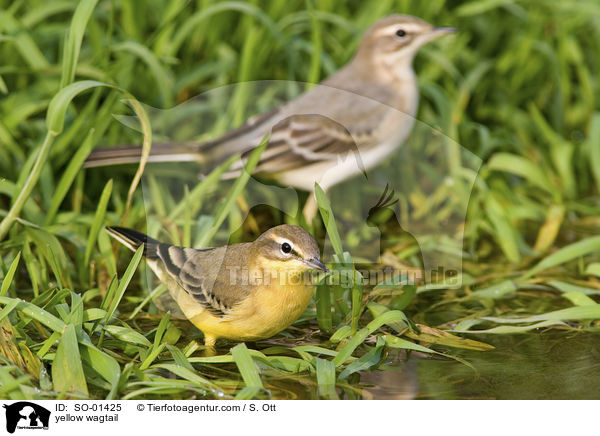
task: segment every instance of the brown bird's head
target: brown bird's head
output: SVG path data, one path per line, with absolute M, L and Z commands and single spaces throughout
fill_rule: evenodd
M 456 29 L 449 27 L 436 27 L 416 17 L 407 15 L 391 15 L 377 21 L 366 31 L 356 57 L 374 61 L 379 64 L 383 62 L 389 66 L 410 65 L 414 56 L 423 45 L 443 35 L 455 32 Z

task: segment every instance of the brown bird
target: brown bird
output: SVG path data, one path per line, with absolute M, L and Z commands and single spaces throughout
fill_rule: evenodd
M 413 58 L 421 47 L 429 41 L 456 30 L 448 27 L 436 27 L 416 17 L 405 15 L 393 15 L 379 20 L 368 29 L 353 59 L 345 66 L 326 80 L 293 100 L 265 114 L 250 119 L 246 124 L 212 141 L 201 143 L 153 144 L 149 162 L 197 161 L 208 170 L 236 153 L 243 158 L 230 169 L 228 177 L 236 177 L 243 167 L 244 159 L 267 134 L 271 133 L 270 141 L 255 170 L 256 175 L 272 179 L 285 186 L 290 186 L 311 192 L 316 181 L 324 190 L 377 165 L 403 143 L 411 131 L 418 106 L 419 97 L 417 80 L 412 65 Z M 88 167 L 138 162 L 141 152 L 141 147 L 124 147 L 94 150 L 84 165 Z M 313 195 L 305 208 L 305 215 L 314 215 L 316 204 Z

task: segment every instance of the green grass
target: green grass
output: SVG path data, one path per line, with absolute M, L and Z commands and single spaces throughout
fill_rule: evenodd
M 1 398 L 361 398 L 360 373 L 382 370 L 395 350 L 454 358 L 469 367 L 455 352 L 462 348 L 489 353 L 485 335 L 525 334 L 542 329 L 598 331 L 600 283 L 600 56 L 600 5 L 595 1 L 499 1 L 261 2 L 13 1 L 0 1 L 0 393 Z M 437 183 L 431 192 L 413 183 L 412 169 L 440 182 L 439 169 L 425 158 L 397 177 L 407 189 L 398 195 L 404 220 L 444 229 L 448 218 L 466 210 L 466 219 L 450 229 L 443 245 L 432 234 L 418 242 L 463 255 L 460 289 L 446 282 L 364 285 L 359 274 L 361 226 L 351 214 L 319 192 L 320 219 L 311 229 L 320 241 L 331 245 L 337 258 L 325 259 L 336 271 L 356 278 L 354 286 L 321 284 L 309 309 L 292 328 L 269 340 L 245 344 L 224 343 L 215 357 L 202 356 L 202 336 L 189 322 L 164 314 L 153 301 L 163 290 L 148 283 L 143 260 L 113 246 L 103 227 L 116 224 L 143 229 L 183 245 L 253 239 L 259 229 L 300 219 L 280 213 L 253 209 L 246 220 L 241 219 L 252 182 L 240 177 L 232 187 L 219 181 L 233 161 L 228 161 L 201 180 L 184 172 L 143 173 L 145 166 L 88 170 L 81 167 L 90 148 L 112 144 L 139 143 L 148 148 L 164 115 L 155 115 L 148 107 L 167 109 L 207 90 L 231 83 L 269 79 L 318 83 L 346 62 L 355 50 L 363 30 L 377 18 L 396 12 L 415 14 L 435 24 L 458 26 L 460 33 L 425 47 L 416 59 L 422 98 L 414 144 L 426 143 L 431 125 L 446 135 L 444 165 L 454 184 Z M 213 117 L 202 137 L 213 137 L 271 104 L 276 92 L 253 101 L 251 83 L 236 88 L 224 110 Z M 382 263 L 420 268 L 416 240 L 394 232 L 388 216 L 377 225 L 387 230 Z M 483 161 L 477 178 L 458 144 Z M 136 115 L 135 130 L 127 127 L 120 116 Z M 283 91 L 289 98 L 300 89 L 288 84 Z M 431 151 L 406 147 L 413 156 Z M 173 133 L 189 140 L 189 130 Z

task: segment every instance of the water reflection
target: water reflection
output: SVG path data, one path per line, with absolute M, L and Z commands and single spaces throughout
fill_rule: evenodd
M 345 380 L 339 380 L 335 388 L 337 399 L 387 399 L 391 400 L 420 399 L 600 399 L 600 338 L 598 333 L 556 329 L 551 331 L 514 335 L 482 335 L 474 338 L 496 347 L 490 351 L 477 351 L 450 349 L 439 349 L 469 362 L 476 371 L 455 360 L 413 352 L 409 354 L 402 350 L 389 350 L 385 361 L 374 370 L 353 374 Z M 261 365 L 261 373 L 266 390 L 265 398 L 284 399 L 321 399 L 315 374 L 310 372 L 286 373 Z M 327 346 L 326 337 L 320 334 L 311 314 L 306 319 L 307 325 L 302 328 L 294 326 L 284 333 L 263 341 L 247 344 L 248 348 L 263 351 L 275 346 L 290 348 L 300 345 Z M 212 364 L 196 366 L 207 379 L 227 379 L 231 381 L 232 392 L 243 383 L 235 364 Z M 173 320 L 185 334 L 186 342 L 192 340 L 201 341 L 201 334 L 185 321 Z M 235 343 L 222 342 L 217 354 L 226 355 Z M 151 330 L 151 325 L 137 327 L 144 331 Z
M 419 393 L 419 385 L 417 375 L 417 370 L 419 358 L 410 358 L 401 364 L 397 361 L 403 358 L 404 353 L 396 353 L 399 355 L 391 365 L 384 365 L 380 370 L 376 371 L 363 373 L 360 378 L 361 383 L 372 386 L 363 389 L 363 399 L 378 399 L 401 400 L 414 399 Z
M 391 364 L 389 369 L 361 374 L 360 382 L 368 385 L 363 388 L 364 398 L 385 399 L 406 399 L 410 398 L 435 399 L 600 399 L 600 342 L 597 334 L 591 333 L 558 331 L 524 335 L 494 336 L 490 335 L 480 339 L 495 346 L 495 350 L 484 352 L 464 351 L 454 354 L 468 361 L 477 369 L 478 373 L 456 361 L 435 359 L 415 354 L 402 364 Z

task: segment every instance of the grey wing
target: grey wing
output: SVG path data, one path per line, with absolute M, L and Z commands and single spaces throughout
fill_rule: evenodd
M 314 164 L 325 161 L 335 161 L 339 158 L 344 158 L 349 154 L 353 154 L 358 161 L 359 167 L 364 169 L 357 144 L 370 136 L 368 132 L 351 134 L 345 127 L 325 116 L 313 114 L 301 114 L 290 116 L 277 123 L 272 129 L 269 143 L 255 169 L 255 173 L 275 173 Z M 231 167 L 230 174 L 240 171 L 252 149 L 242 154 L 242 159 Z
M 186 292 L 206 310 L 215 316 L 224 317 L 238 301 L 231 293 L 218 292 L 222 285 L 220 275 L 220 266 L 219 257 L 223 258 L 224 250 L 220 248 L 199 250 L 190 248 L 186 248 L 165 244 L 159 244 L 157 248 L 156 253 L 163 263 L 166 270 Z

